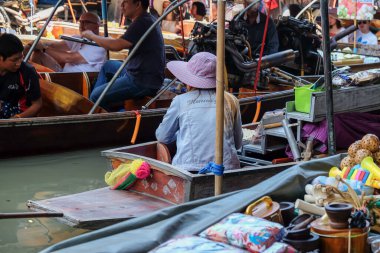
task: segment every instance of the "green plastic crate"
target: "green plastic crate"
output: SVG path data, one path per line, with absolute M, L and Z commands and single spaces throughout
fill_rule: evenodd
M 311 89 L 312 84 L 308 85 L 306 85 L 298 87 L 295 87 L 295 109 L 296 111 L 306 113 L 310 113 L 311 101 L 312 93 L 322 91 L 322 88 Z

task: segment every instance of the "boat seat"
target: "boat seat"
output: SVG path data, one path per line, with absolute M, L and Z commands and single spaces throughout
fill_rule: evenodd
M 158 142 L 157 145 L 157 155 L 156 159 L 163 162 L 171 164 L 172 161 L 171 156 L 169 149 L 165 144 Z
M 76 92 L 88 99 L 90 94 L 91 85 L 91 81 L 87 73 L 85 72 L 72 72 L 68 73 L 62 72 L 54 72 L 52 73 L 44 73 L 44 78 L 45 80 L 59 84 Z

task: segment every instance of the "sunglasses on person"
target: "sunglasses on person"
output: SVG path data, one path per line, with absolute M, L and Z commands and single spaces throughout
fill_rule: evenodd
M 358 23 L 357 21 L 358 25 L 363 24 L 367 24 L 367 21 L 358 21 Z

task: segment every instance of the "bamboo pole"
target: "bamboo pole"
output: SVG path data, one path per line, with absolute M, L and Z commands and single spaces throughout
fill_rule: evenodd
M 68 3 L 71 14 L 73 18 L 73 23 L 76 23 L 76 19 L 72 5 L 71 0 L 68 0 Z
M 85 4 L 82 0 L 80 0 L 80 4 L 81 2 L 82 7 L 86 14 L 88 11 L 88 10 Z
M 333 98 L 332 81 L 332 77 L 331 68 L 332 70 L 331 59 L 329 30 L 328 11 L 328 0 L 321 0 L 321 18 L 322 22 L 323 54 L 323 61 L 325 82 L 326 92 L 326 117 L 328 129 L 328 151 L 329 155 L 334 155 L 336 152 L 335 138 L 334 125 L 334 121 Z
M 225 53 L 225 0 L 218 0 L 217 35 L 217 66 L 216 81 L 217 85 L 216 90 L 216 133 L 215 162 L 218 166 L 223 164 L 223 146 L 224 124 L 224 75 Z M 215 195 L 220 195 L 222 192 L 222 186 L 223 176 L 219 176 L 215 175 Z

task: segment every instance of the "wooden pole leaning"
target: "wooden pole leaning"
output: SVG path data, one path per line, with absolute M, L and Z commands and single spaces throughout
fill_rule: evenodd
M 33 51 L 40 40 L 43 34 L 46 29 L 47 26 L 51 20 L 55 13 L 58 8 L 64 0 L 58 0 L 58 2 L 57 2 L 49 16 L 45 22 L 37 37 L 34 41 L 23 61 L 25 62 L 29 62 L 28 61 L 31 56 L 33 52 Z
M 102 19 L 104 31 L 103 37 L 108 37 L 109 36 L 108 31 L 108 24 L 107 7 L 107 0 L 102 0 L 101 3 Z M 107 50 L 107 58 L 109 61 L 110 55 L 109 50 Z
M 66 1 L 68 2 L 69 8 L 73 19 L 73 23 L 76 23 L 76 19 L 75 15 L 71 1 L 71 0 Z
M 224 77 L 225 55 L 225 0 L 218 0 L 217 30 L 217 47 L 216 54 L 217 58 L 216 81 L 216 131 L 215 154 L 215 162 L 218 166 L 223 164 L 223 147 L 224 125 Z M 222 188 L 223 176 L 215 175 L 215 195 L 220 195 L 222 192 Z

